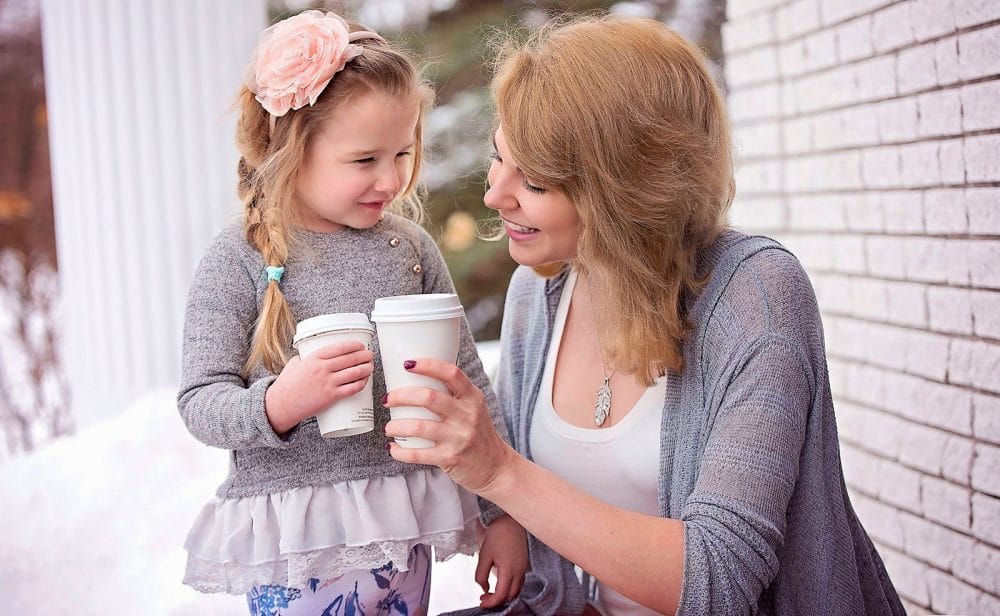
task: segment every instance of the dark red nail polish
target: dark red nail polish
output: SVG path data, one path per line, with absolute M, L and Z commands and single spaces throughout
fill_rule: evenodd
M 388 393 L 385 393 L 381 398 L 380 402 L 383 406 L 384 405 L 387 403 Z
M 404 369 L 409 370 L 415 367 L 416 363 L 414 360 L 405 360 L 403 364 Z

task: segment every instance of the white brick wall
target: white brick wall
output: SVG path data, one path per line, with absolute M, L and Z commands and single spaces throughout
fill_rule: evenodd
M 845 474 L 859 515 L 878 546 L 909 613 L 1000 614 L 1000 0 L 728 0 L 724 40 L 731 115 L 741 154 L 732 224 L 774 236 L 794 251 L 811 275 L 823 315 Z

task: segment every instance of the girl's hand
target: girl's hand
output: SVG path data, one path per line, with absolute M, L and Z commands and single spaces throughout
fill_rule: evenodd
M 520 592 L 529 563 L 526 533 L 522 527 L 508 515 L 503 515 L 492 522 L 486 531 L 480 551 L 474 580 L 484 589 L 480 605 L 480 609 L 491 609 L 514 600 Z M 489 588 L 489 573 L 494 566 L 497 571 L 497 583 L 493 593 Z
M 303 359 L 298 356 L 292 357 L 274 382 L 268 388 L 265 395 L 265 410 L 271 426 L 277 434 L 283 434 L 303 420 L 315 415 L 340 399 L 350 396 L 364 388 L 373 370 L 373 354 L 362 342 L 347 341 L 335 343 L 322 347 Z
M 427 388 L 400 388 L 389 393 L 383 403 L 386 407 L 401 406 L 422 406 L 440 415 L 441 421 L 406 419 L 391 420 L 386 427 L 386 436 L 414 436 L 436 441 L 436 446 L 425 449 L 406 449 L 395 443 L 391 443 L 390 454 L 401 462 L 435 465 L 441 468 L 457 483 L 474 493 L 481 494 L 494 486 L 507 468 L 517 460 L 518 455 L 498 434 L 493 424 L 482 393 L 456 365 L 432 358 L 405 362 L 404 367 L 412 372 L 436 378 L 445 384 L 450 393 L 443 393 Z

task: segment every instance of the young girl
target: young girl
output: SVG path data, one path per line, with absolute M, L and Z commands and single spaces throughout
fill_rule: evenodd
M 334 343 L 302 359 L 293 355 L 290 343 L 296 322 L 324 313 L 370 312 L 376 299 L 387 296 L 455 291 L 436 244 L 418 225 L 387 210 L 402 209 L 419 218 L 420 208 L 415 191 L 420 170 L 423 120 L 432 95 L 411 61 L 373 32 L 356 29 L 334 14 L 309 10 L 264 30 L 238 101 L 239 192 L 244 203 L 243 221 L 220 232 L 197 269 L 186 309 L 179 411 L 191 433 L 206 444 L 231 450 L 229 476 L 198 517 L 184 546 L 189 553 L 184 583 L 204 592 L 246 593 L 253 614 L 315 614 L 358 609 L 370 613 L 427 613 L 431 546 L 440 560 L 458 552 L 472 554 L 479 542 L 479 517 L 487 527 L 476 578 L 487 592 L 486 575 L 495 565 L 498 576 L 497 590 L 482 597 L 486 608 L 508 600 L 519 592 L 527 560 L 524 530 L 493 506 L 458 488 L 440 469 L 397 462 L 387 453 L 386 412 L 376 413 L 376 430 L 356 436 L 324 439 L 313 416 L 336 401 L 362 389 L 371 377 L 376 401 L 387 393 L 378 356 L 359 343 Z M 458 364 L 487 397 L 497 429 L 506 433 L 467 326 L 463 323 Z

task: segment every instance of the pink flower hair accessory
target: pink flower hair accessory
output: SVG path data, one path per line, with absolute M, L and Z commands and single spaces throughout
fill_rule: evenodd
M 375 33 L 368 31 L 349 32 L 347 23 L 334 13 L 326 13 L 316 10 L 308 10 L 270 26 L 262 32 L 247 72 L 245 83 L 255 95 L 255 99 L 273 116 L 279 117 L 308 104 L 312 106 L 335 74 L 351 60 L 363 52 L 363 47 L 352 42 L 366 38 L 384 39 Z

